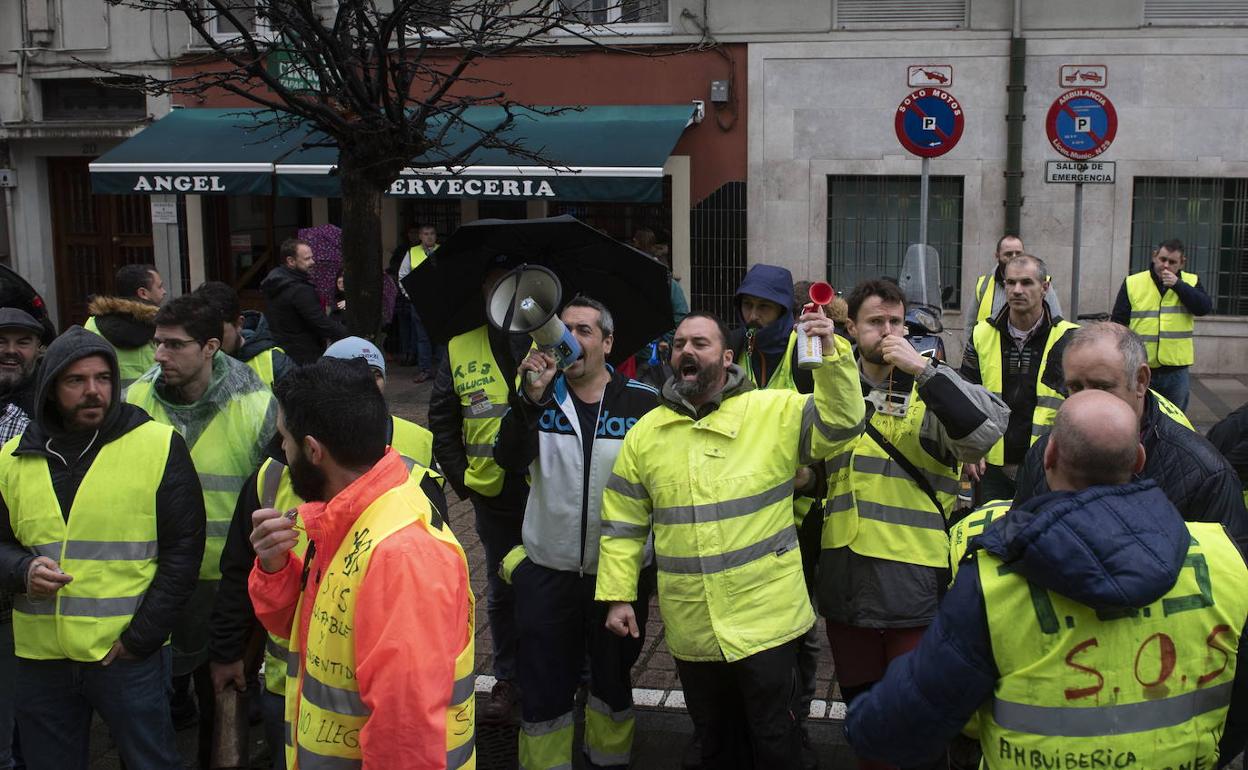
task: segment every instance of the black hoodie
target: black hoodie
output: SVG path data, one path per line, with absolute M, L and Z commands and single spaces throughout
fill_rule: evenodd
M 196 583 L 204 546 L 205 530 L 202 491 L 188 451 L 180 435 L 172 431 L 165 472 L 156 494 L 158 569 L 121 641 L 131 654 L 144 658 L 159 650 L 171 633 L 173 625 Z M 47 349 L 35 391 L 36 410 L 14 453 L 45 456 L 62 515 L 68 517 L 81 482 L 102 448 L 151 419 L 142 409 L 122 402 L 120 388 L 114 388 L 106 417 L 98 430 L 83 433 L 66 431 L 51 393 L 57 376 L 72 363 L 88 356 L 98 355 L 109 361 L 115 383 L 119 382 L 115 352 L 104 338 L 75 325 L 54 341 Z M 25 592 L 25 580 L 33 555 L 15 538 L 7 505 L 0 496 L 0 589 Z M 127 482 L 120 475 L 115 483 Z

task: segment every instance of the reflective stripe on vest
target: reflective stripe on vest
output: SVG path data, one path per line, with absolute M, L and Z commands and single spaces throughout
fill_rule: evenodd
M 989 553 L 978 553 L 977 562 L 998 678 L 990 709 L 983 712 L 981 745 L 990 764 L 1008 745 L 1010 755 L 1053 757 L 1101 754 L 1107 767 L 1126 766 L 1136 760 L 1149 767 L 1179 767 L 1203 756 L 1214 767 L 1236 670 L 1238 646 L 1248 612 L 1248 572 L 1240 553 L 1218 524 L 1188 523 L 1192 541 L 1176 583 L 1165 595 L 1146 607 L 1099 611 L 1025 581 Z
M 493 445 L 507 407 L 509 391 L 514 373 L 501 372 L 491 350 L 487 327 L 483 326 L 475 330 L 452 338 L 447 347 L 455 392 L 460 400 L 463 417 L 462 435 L 469 466 L 465 473 L 465 484 L 473 490 L 487 497 L 497 496 L 502 490 L 504 471 L 493 461 Z
M 66 520 L 53 487 L 47 458 L 40 454 L 13 455 L 21 436 L 11 439 L 0 452 L 0 480 L 16 540 L 33 553 L 55 559 L 62 570 L 75 578 L 52 598 L 37 601 L 21 595 L 14 598 L 13 627 L 17 656 L 29 659 L 66 659 L 94 664 L 104 657 L 129 624 L 155 574 L 158 562 L 156 495 L 166 469 L 172 429 L 155 422 L 146 422 L 102 446 L 80 484 Z
M 293 491 L 287 466 L 273 458 L 267 458 L 259 470 L 256 480 L 256 492 L 262 508 L 274 508 L 281 511 L 289 511 L 305 503 Z M 284 695 L 289 666 L 298 672 L 298 655 L 289 651 L 287 641 L 269 632 L 266 636 L 264 664 L 265 686 L 269 692 L 279 695 Z M 431 471 L 412 458 L 403 455 L 403 460 L 413 479 L 418 483 Z M 307 543 L 306 532 L 298 527 L 296 543 L 291 552 L 302 558 L 306 552 Z M 402 451 L 396 446 L 396 451 Z
M 1194 318 L 1182 303 L 1177 293 L 1172 288 L 1159 293 L 1150 269 L 1129 276 L 1126 280 L 1127 294 L 1131 309 L 1129 325 L 1144 341 L 1150 367 L 1167 366 L 1189 366 L 1194 363 Z M 1182 272 L 1179 277 L 1189 286 L 1195 286 L 1198 278 L 1194 273 Z
M 220 580 L 220 558 L 240 492 L 253 471 L 256 460 L 253 451 L 263 442 L 258 433 L 273 402 L 273 397 L 267 389 L 231 396 L 225 409 L 215 415 L 189 448 L 203 491 L 206 519 L 206 537 L 204 554 L 199 573 L 200 581 Z M 163 403 L 156 394 L 152 379 L 142 379 L 130 387 L 125 395 L 127 401 L 144 409 L 155 421 L 168 425 L 173 424 Z
M 362 766 L 363 757 L 359 739 L 370 712 L 361 699 L 356 671 L 355 644 L 349 630 L 355 627 L 356 599 L 376 549 L 384 540 L 410 525 L 423 526 L 429 534 L 456 552 L 467 567 L 466 556 L 448 527 L 432 525 L 430 508 L 416 480 L 410 478 L 404 485 L 386 491 L 362 512 L 326 566 L 323 580 L 315 592 L 303 668 L 288 675 L 286 690 L 286 720 L 292 729 L 293 745 L 287 746 L 287 765 L 293 770 Z M 469 590 L 467 642 L 455 659 L 455 675 L 446 716 L 446 752 L 448 769 L 475 766 L 475 687 L 474 662 L 475 606 Z M 301 594 L 295 613 L 290 649 L 297 657 L 302 647 L 298 623 L 307 594 Z M 330 632 L 330 623 L 349 632 Z
M 976 287 L 976 295 L 977 309 L 975 318 L 976 322 L 983 321 L 991 317 L 996 285 L 995 273 L 979 276 Z
M 109 342 L 113 348 L 117 358 L 122 389 L 128 387 L 155 365 L 155 347 L 150 343 L 134 348 L 119 348 Z M 89 318 L 83 328 L 103 337 L 98 327 L 95 316 Z
M 935 510 L 931 500 L 905 469 L 901 468 L 875 440 L 864 432 L 849 449 L 827 462 L 829 497 L 825 505 L 822 549 L 846 547 L 864 556 L 932 567 L 945 567 L 948 559 L 948 540 L 946 534 L 946 516 L 953 510 L 959 487 L 959 467 L 941 464 L 920 445 L 920 431 L 927 409 L 913 384 L 907 414 L 902 417 L 891 417 L 868 408 L 872 425 L 916 467 L 935 491 L 942 510 Z
M 1058 408 L 1065 397 L 1044 383 L 1050 352 L 1059 339 L 1070 329 L 1077 328 L 1077 324 L 1060 320 L 1050 326 L 1036 378 L 1037 404 L 1032 416 L 1032 427 L 1030 443 L 1034 443 L 1050 430 Z M 973 334 L 973 344 L 978 357 L 981 383 L 988 390 L 1001 398 L 1003 391 L 1003 374 L 1001 342 L 1001 333 L 992 323 L 976 324 Z M 1004 436 L 992 446 L 986 457 L 988 464 L 1000 466 L 1004 464 Z

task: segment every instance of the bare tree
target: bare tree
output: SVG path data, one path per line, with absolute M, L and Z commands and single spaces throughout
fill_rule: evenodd
M 502 149 L 518 158 L 553 166 L 555 161 L 506 137 L 518 114 L 535 110 L 549 114 L 557 109 L 520 105 L 507 98 L 505 83 L 477 75 L 474 65 L 484 59 L 521 55 L 558 55 L 559 49 L 544 45 L 557 30 L 598 46 L 587 25 L 599 19 L 586 0 L 224 0 L 108 0 L 112 4 L 184 17 L 207 53 L 192 74 L 164 79 L 145 77 L 139 86 L 149 93 L 205 95 L 218 90 L 237 95 L 268 111 L 268 123 L 289 131 L 312 124 L 338 149 L 337 173 L 342 195 L 344 277 L 348 324 L 354 333 L 371 336 L 379 330 L 381 297 L 381 205 L 383 193 L 402 170 L 424 155 L 426 165 L 450 168 L 467 164 L 479 149 Z M 480 105 L 500 106 L 502 119 L 474 125 L 467 108 Z M 648 0 L 621 0 L 621 6 L 643 4 Z M 277 56 L 284 71 L 267 66 Z

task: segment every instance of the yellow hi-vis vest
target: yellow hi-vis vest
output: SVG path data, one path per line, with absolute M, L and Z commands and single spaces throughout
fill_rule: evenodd
M 919 435 L 926 408 L 917 391 L 917 385 L 912 385 L 907 413 L 900 417 L 884 415 L 868 405 L 868 418 L 874 428 L 918 469 L 935 491 L 942 510 L 935 510 L 933 503 L 908 473 L 870 435 L 863 433 L 847 450 L 827 460 L 828 486 L 822 541 L 822 549 L 846 547 L 863 556 L 933 567 L 946 567 L 949 549 L 946 527 L 947 517 L 954 507 L 959 488 L 960 464 L 944 465 L 921 447 Z
M 793 355 L 797 337 L 795 330 L 790 335 L 786 348 L 774 372 L 771 373 L 765 385 L 759 384 L 758 379 L 752 369 L 752 358 L 747 349 L 738 363 L 749 381 L 761 388 L 772 389 L 786 389 L 796 392 L 797 388 L 791 371 Z
M 1157 405 L 1162 414 L 1169 419 L 1182 425 L 1188 429 L 1194 431 L 1194 427 L 1185 413 L 1174 404 L 1157 392 L 1150 389 L 1150 393 L 1157 403 Z
M 112 346 L 117 358 L 122 389 L 127 387 L 149 370 L 155 365 L 155 346 L 149 343 L 136 348 L 120 348 Z M 91 316 L 84 325 L 85 329 L 102 337 L 94 316 Z
M 303 669 L 294 664 L 289 668 L 286 688 L 287 766 L 290 770 L 342 770 L 364 766 L 359 737 L 371 713 L 360 697 L 353 637 L 330 628 L 355 628 L 356 598 L 378 545 L 388 537 L 412 524 L 423 526 L 436 539 L 455 550 L 467 566 L 463 550 L 445 523 L 433 523 L 430 508 L 416 481 L 411 480 L 382 494 L 361 514 L 325 568 L 325 576 L 314 598 Z M 456 656 L 453 687 L 447 712 L 447 769 L 475 768 L 475 687 L 474 664 L 475 603 L 469 590 L 467 644 Z M 301 594 L 294 616 L 290 646 L 292 663 L 298 664 L 304 642 L 299 636 L 302 605 L 308 595 Z M 355 544 L 361 541 L 360 532 L 365 532 L 365 546 L 358 550 Z
M 440 475 L 430 469 L 432 462 L 432 435 L 426 428 L 397 417 L 392 416 L 391 446 L 400 454 L 413 479 L 419 484 L 427 474 L 439 479 Z M 306 502 L 295 494 L 291 485 L 289 470 L 286 465 L 272 458 L 267 458 L 256 476 L 256 495 L 262 507 L 286 511 L 296 508 Z M 287 667 L 290 662 L 287 640 L 268 632 L 265 644 L 264 672 L 266 689 L 275 694 L 284 694 Z M 297 532 L 298 538 L 292 553 L 302 557 L 306 551 L 307 540 L 305 532 L 300 528 Z
M 1077 328 L 1077 324 L 1062 319 L 1050 326 L 1041 361 L 1040 368 L 1036 375 L 1037 404 L 1033 413 L 1031 439 L 1032 444 L 1049 432 L 1064 396 L 1044 383 L 1044 378 L 1049 362 L 1049 354 L 1056 343 L 1068 330 Z M 1000 398 L 1003 392 L 1003 373 L 1000 331 L 991 323 L 976 324 L 973 334 L 973 343 L 978 357 L 982 386 Z M 1004 464 L 1004 437 L 995 443 L 986 457 L 988 464 L 1000 466 Z
M 414 270 L 426 261 L 429 255 L 425 251 L 423 246 L 419 244 L 410 248 L 409 253 L 410 270 Z
M 514 373 L 501 371 L 491 350 L 487 327 L 483 326 L 470 332 L 453 337 L 448 344 L 448 353 L 454 389 L 460 400 L 463 421 L 462 433 L 468 464 L 464 484 L 485 497 L 493 497 L 501 492 L 505 473 L 493 460 L 494 445 L 501 423 L 501 418 L 508 410 L 508 395 L 514 381 Z
M 243 363 L 255 372 L 266 387 L 272 390 L 275 376 L 275 369 L 273 358 L 275 352 L 284 353 L 283 349 L 279 347 L 273 347 L 263 351 Z
M 1194 318 L 1181 301 L 1176 291 L 1168 290 L 1160 294 L 1152 276 L 1152 270 L 1148 269 L 1131 275 L 1125 280 L 1130 308 L 1129 327 L 1139 335 L 1145 343 L 1150 367 L 1169 366 L 1191 366 L 1194 362 Z M 1198 277 L 1193 273 L 1183 272 L 1179 277 L 1190 286 L 1195 286 Z
M 1028 767 L 1215 767 L 1218 747 L 1231 697 L 1239 641 L 1248 613 L 1248 571 L 1240 554 L 1218 523 L 1187 523 L 1192 541 L 1177 582 L 1162 598 L 1145 607 L 1102 612 L 1029 583 L 996 558 L 983 552 L 976 556 L 993 654 L 999 675 L 992 700 L 983 712 L 981 744 L 988 768 L 1013 768 L 1024 761 Z
M 167 465 L 172 429 L 156 422 L 146 422 L 103 446 L 82 481 L 65 520 L 53 486 L 47 458 L 36 454 L 13 455 L 21 436 L 9 440 L 0 452 L 0 484 L 16 540 L 35 554 L 55 559 L 63 571 L 75 578 L 51 598 L 33 601 L 23 594 L 14 597 L 13 624 L 16 653 L 21 658 L 42 660 L 65 659 L 92 664 L 102 659 L 129 625 L 157 571 L 158 549 L 155 499 Z
M 976 300 L 978 304 L 975 319 L 977 323 L 988 319 L 992 314 L 992 309 L 995 296 L 996 283 L 995 278 L 995 272 L 979 276 L 976 286 Z
M 995 500 L 982 505 L 949 528 L 949 565 L 951 569 L 950 586 L 955 578 L 960 564 L 968 549 L 970 540 L 984 532 L 989 524 L 1003 517 L 1012 508 L 1012 500 Z
M 260 442 L 256 436 L 274 398 L 267 389 L 230 397 L 226 410 L 217 413 L 189 449 L 203 492 L 206 516 L 206 539 L 204 556 L 200 566 L 199 579 L 205 581 L 220 580 L 220 558 L 240 492 L 254 469 L 256 447 Z M 144 379 L 133 384 L 126 392 L 126 401 L 144 409 L 157 422 L 172 425 L 163 400 L 156 393 L 153 379 Z

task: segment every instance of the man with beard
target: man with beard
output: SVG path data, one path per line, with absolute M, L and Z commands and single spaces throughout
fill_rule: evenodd
M 206 545 L 199 573 L 199 582 L 172 636 L 176 716 L 188 721 L 196 709 L 185 697 L 191 677 L 199 704 L 201 764 L 206 768 L 211 742 L 213 703 L 208 657 L 208 622 L 218 581 L 220 556 L 236 503 L 245 481 L 259 464 L 275 431 L 276 405 L 270 392 L 248 367 L 221 352 L 222 323 L 217 311 L 201 296 L 192 294 L 178 297 L 161 308 L 154 321 L 157 366 L 142 377 L 126 391 L 126 400 L 146 410 L 155 421 L 174 427 L 186 441 L 203 489 L 202 497 L 206 515 Z
M 308 502 L 287 513 L 270 507 L 254 512 L 252 540 L 257 556 L 248 587 L 259 618 L 269 632 L 290 640 L 289 649 L 298 666 L 288 668 L 285 693 L 288 730 L 287 767 L 454 768 L 474 765 L 473 599 L 464 552 L 398 455 L 385 441 L 390 417 L 368 370 L 354 361 L 325 360 L 299 369 L 277 384 L 278 427 L 294 493 Z M 301 528 L 308 542 L 304 556 L 294 554 Z
M 249 478 L 238 499 L 220 562 L 221 577 L 210 623 L 210 669 L 216 694 L 231 686 L 240 692 L 247 689 L 244 657 L 256 617 L 247 589 L 247 579 L 256 555 L 251 544 L 252 512 L 264 507 L 288 511 L 306 502 L 295 494 L 278 435 L 270 444 L 267 457 L 256 473 Z M 432 436 L 426 428 L 393 415 L 386 442 L 398 452 L 440 516 L 446 519 L 447 505 L 440 474 L 436 472 L 432 456 Z M 287 658 L 286 639 L 270 633 L 265 643 L 263 717 L 274 770 L 285 767 L 283 722 Z M 386 381 L 385 359 L 375 345 L 358 337 L 347 337 L 331 345 L 321 359 L 355 360 L 371 372 L 379 390 L 384 393 Z M 302 532 L 293 553 L 302 557 L 308 542 Z
M 283 241 L 279 249 L 279 264 L 261 281 L 261 289 L 266 298 L 266 313 L 272 333 L 277 342 L 297 365 L 312 363 L 321 355 L 327 344 L 347 336 L 347 331 L 324 312 L 310 275 L 315 260 L 311 246 L 305 241 L 293 238 Z
M 94 296 L 88 305 L 89 317 L 84 328 L 104 337 L 116 352 L 121 378 L 119 387 L 124 389 L 154 366 L 154 352 L 151 341 L 154 331 L 154 317 L 166 294 L 162 278 L 154 266 L 149 264 L 132 264 L 122 266 L 117 272 L 114 284 L 116 296 Z
M 533 770 L 572 765 L 575 698 L 588 657 L 589 677 L 583 752 L 596 767 L 629 764 L 634 728 L 631 673 L 645 638 L 617 637 L 604 627 L 606 605 L 594 602 L 603 490 L 629 428 L 656 406 L 657 391 L 606 366 L 613 342 L 614 321 L 606 306 L 580 295 L 569 302 L 560 317 L 580 344 L 583 356 L 561 374 L 553 356 L 534 350 L 520 365 L 523 386 L 501 423 L 494 456 L 503 469 L 528 474 L 533 481 L 523 521 L 522 542 L 503 559 L 503 576 L 514 585 L 520 638 L 518 665 L 523 716 L 519 741 L 520 767 Z M 643 636 L 654 572 L 645 568 L 633 607 Z
M 23 432 L 30 421 L 30 414 L 33 410 L 35 371 L 41 344 L 42 325 L 27 313 L 18 308 L 0 308 L 0 394 L 0 444 Z M 11 615 L 12 595 L 0 586 L 0 681 L 13 681 L 15 663 Z M 6 688 L 0 695 L 0 768 L 8 768 L 12 761 L 12 743 L 14 719 L 14 694 L 12 688 Z
M 21 431 L 24 425 L 8 419 L 8 409 L 15 408 L 28 418 L 33 414 L 35 379 L 34 375 L 41 346 L 42 325 L 26 312 L 17 308 L 0 308 L 0 403 L 6 412 L 5 421 L 9 434 L 1 436 L 6 441 Z
M 13 609 L 18 672 L 2 688 L 16 694 L 23 753 L 29 768 L 85 768 L 93 710 L 104 719 L 124 761 L 131 769 L 180 767 L 167 698 L 170 657 L 167 638 L 193 589 L 204 546 L 204 513 L 199 483 L 183 438 L 138 408 L 121 402 L 115 353 L 105 340 L 75 325 L 48 347 L 36 392 L 39 407 L 24 434 L 9 441 L 0 452 L 0 590 L 22 592 Z
M 295 367 L 293 361 L 276 342 L 268 331 L 267 323 L 261 314 L 256 313 L 257 319 L 253 328 L 248 328 L 247 320 L 241 308 L 237 292 L 228 284 L 218 281 L 211 281 L 200 284 L 195 293 L 203 297 L 221 314 L 223 326 L 221 341 L 223 352 L 244 363 L 271 389 L 274 383 Z
M 965 329 L 968 337 L 977 322 L 997 317 L 1007 303 L 1007 292 L 1004 281 L 1004 270 L 1007 263 L 1013 258 L 1024 254 L 1024 246 L 1020 237 L 1007 234 L 998 241 L 995 251 L 995 266 L 993 272 L 978 276 L 975 286 L 975 302 L 968 304 L 966 311 Z M 1050 282 L 1049 286 L 1044 295 L 1044 301 L 1051 317 L 1061 317 L 1062 313 L 1059 300 Z
M 906 338 L 905 296 L 895 282 L 876 278 L 859 284 L 848 297 L 848 330 L 858 345 L 861 387 L 869 415 L 865 434 L 828 462 L 829 491 L 824 520 L 818 594 L 842 695 L 850 704 L 883 677 L 889 661 L 915 647 L 933 618 L 949 576 L 946 528 L 957 499 L 961 462 L 976 462 L 1002 437 L 1010 412 L 1000 398 L 966 381 L 952 368 L 918 353 Z
M 760 389 L 785 389 L 804 394 L 814 391 L 811 371 L 797 366 L 797 337 L 793 322 L 794 312 L 801 314 L 801 307 L 793 308 L 795 296 L 792 276 L 788 268 L 756 263 L 747 273 L 733 298 L 743 327 L 731 332 L 729 340 L 734 357 L 747 379 Z M 820 546 L 821 515 L 810 515 L 827 491 L 825 474 L 821 462 L 812 466 L 799 468 L 795 476 L 794 515 L 798 528 L 805 577 L 809 591 L 814 593 Z M 817 762 L 804 723 L 817 686 L 817 662 L 820 645 L 819 631 L 813 626 L 799 646 L 798 657 L 803 692 L 797 711 L 803 725 L 804 765 L 808 768 L 817 767 Z M 808 294 L 802 306 L 809 302 Z
M 971 479 L 980 484 L 980 501 L 1013 498 L 1016 488 L 1015 477 L 1029 447 L 1048 431 L 1065 391 L 1061 371 L 1062 351 L 1068 332 L 1077 326 L 1051 314 L 1044 300 L 1050 286 L 1046 263 L 1030 254 L 1011 258 L 1003 270 L 1007 304 L 997 315 L 976 326 L 964 352 L 960 373 L 970 382 L 981 384 L 1010 407 L 1009 423 L 1004 436 L 991 449 L 984 461 L 966 466 Z
M 647 542 L 652 533 L 667 646 L 675 657 L 689 711 L 700 732 L 704 767 L 800 768 L 801 742 L 794 713 L 798 639 L 815 623 L 804 581 L 793 512 L 794 475 L 798 468 L 835 455 L 863 431 L 864 408 L 850 344 L 835 334 L 833 322 L 821 312 L 802 315 L 805 332 L 823 338 L 824 364 L 813 372 L 813 397 L 784 389 L 757 390 L 734 362 L 723 323 L 708 313 L 691 313 L 677 328 L 673 342 L 673 375 L 661 392 L 660 403 L 628 432 L 604 492 L 596 599 L 610 603 L 606 626 L 619 636 L 641 634 L 633 607 Z

